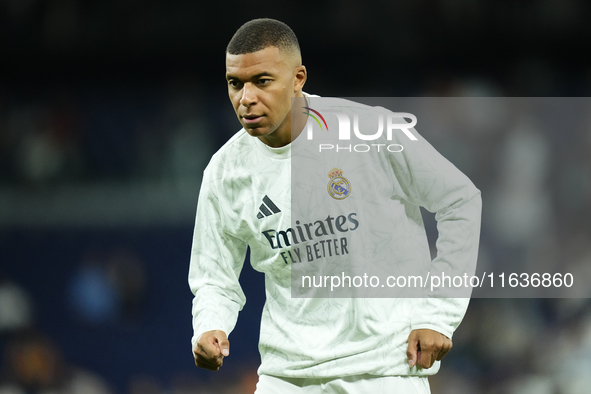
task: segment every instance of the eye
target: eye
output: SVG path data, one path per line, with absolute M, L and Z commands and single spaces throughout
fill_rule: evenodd
M 228 80 L 228 85 L 233 88 L 235 89 L 240 88 L 241 85 L 239 81 L 232 79 L 230 80 Z
M 259 82 L 260 85 L 264 85 L 268 84 L 273 80 L 266 78 L 262 79 L 260 79 Z

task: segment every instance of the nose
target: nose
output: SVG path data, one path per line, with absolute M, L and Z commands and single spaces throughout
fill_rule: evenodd
M 244 84 L 242 91 L 242 96 L 240 100 L 240 104 L 246 107 L 248 107 L 256 103 L 257 99 L 255 85 L 254 87 L 252 83 L 248 82 Z

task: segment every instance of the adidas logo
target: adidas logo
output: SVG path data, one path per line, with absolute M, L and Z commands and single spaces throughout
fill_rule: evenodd
M 261 204 L 259 208 L 260 212 L 256 215 L 258 219 L 262 219 L 263 217 L 270 216 L 277 213 L 281 212 L 281 211 L 271 200 L 266 194 L 263 199 L 263 204 Z

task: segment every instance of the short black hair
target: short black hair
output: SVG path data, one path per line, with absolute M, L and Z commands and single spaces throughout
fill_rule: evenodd
M 275 46 L 282 50 L 293 52 L 300 53 L 300 47 L 296 36 L 292 29 L 284 23 L 274 19 L 262 18 L 252 20 L 242 25 L 236 32 L 230 41 L 226 49 L 226 53 L 236 55 L 251 53 L 259 51 L 271 46 Z

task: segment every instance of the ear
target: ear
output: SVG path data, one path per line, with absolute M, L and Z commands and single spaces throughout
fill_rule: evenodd
M 298 93 L 302 91 L 304 85 L 307 79 L 307 72 L 305 66 L 302 65 L 297 67 L 294 70 L 294 93 Z

